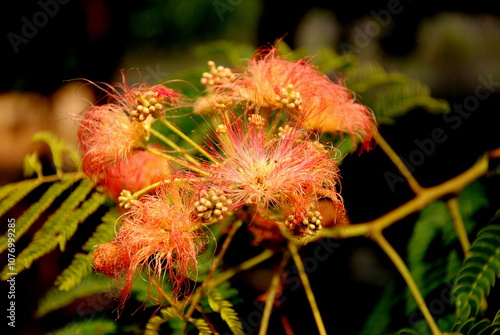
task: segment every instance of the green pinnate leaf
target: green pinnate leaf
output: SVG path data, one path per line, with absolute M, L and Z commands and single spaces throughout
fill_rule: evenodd
M 91 275 L 85 278 L 80 284 L 70 291 L 62 291 L 54 287 L 55 288 L 50 289 L 40 301 L 37 311 L 35 313 L 35 318 L 40 318 L 51 312 L 67 306 L 78 299 L 96 294 L 108 292 L 110 291 L 110 279 L 103 276 Z M 109 302 L 111 303 L 113 299 L 109 295 Z
M 77 228 L 78 224 L 84 221 L 90 214 L 94 213 L 105 200 L 105 196 L 99 193 L 94 193 L 87 199 L 88 194 L 92 191 L 93 185 L 90 180 L 84 179 L 79 184 L 53 214 L 45 221 L 40 229 L 35 234 L 31 242 L 18 256 L 16 260 L 16 271 L 18 273 L 30 267 L 33 262 L 51 251 L 58 246 L 63 250 L 68 239 L 72 237 Z M 65 185 L 63 182 L 53 184 L 44 195 L 40 201 L 49 195 L 48 200 L 42 203 L 45 205 L 39 211 L 37 208 L 37 213 L 44 209 L 58 196 L 68 187 L 73 183 L 72 177 Z M 58 186 L 57 191 L 50 192 L 51 188 Z M 2 276 L 9 272 L 5 267 Z M 27 211 L 30 213 L 31 208 Z
M 144 335 L 158 335 L 162 324 L 174 318 L 182 317 L 175 308 L 170 306 L 165 308 L 160 309 L 159 313 L 150 318 L 147 323 L 145 329 Z
M 107 212 L 102 218 L 102 222 L 96 228 L 93 234 L 87 241 L 82 248 L 86 253 L 77 253 L 72 262 L 57 278 L 55 284 L 61 291 L 68 291 L 74 289 L 82 280 L 92 272 L 92 268 L 91 263 L 93 250 L 98 245 L 109 241 L 115 236 L 115 223 L 119 215 L 119 213 L 116 207 L 114 207 Z
M 23 170 L 25 178 L 26 177 L 32 177 L 35 173 L 37 177 L 41 177 L 43 175 L 42 168 L 42 163 L 41 163 L 37 153 L 35 153 L 37 152 L 26 155 L 24 159 Z
M 211 308 L 216 312 L 220 314 L 222 319 L 226 322 L 233 333 L 237 335 L 244 334 L 242 325 L 237 313 L 233 308 L 233 306 L 229 301 L 224 299 L 221 294 L 217 291 L 213 291 L 208 297 L 208 301 Z
M 100 319 L 86 320 L 79 320 L 72 322 L 66 326 L 62 328 L 49 333 L 46 335 L 76 335 L 74 334 L 83 335 L 99 335 L 116 334 L 117 329 L 117 325 L 114 320 L 104 319 L 98 318 Z
M 56 280 L 55 284 L 59 290 L 64 291 L 69 291 L 73 289 L 79 285 L 83 280 L 86 277 L 92 272 L 91 259 L 89 254 L 77 253 L 69 266 L 61 273 Z
M 77 149 L 74 148 L 65 142 L 50 131 L 42 131 L 35 134 L 32 138 L 32 143 L 41 142 L 46 143 L 49 147 L 52 157 L 52 161 L 58 175 L 62 175 L 64 166 L 64 154 L 68 154 L 69 157 L 75 166 L 79 169 L 81 163 L 81 159 Z
M 45 192 L 38 201 L 34 203 L 26 210 L 23 213 L 16 221 L 16 239 L 18 240 L 29 228 L 65 190 L 67 190 L 75 181 L 74 177 L 69 176 L 59 181 L 52 184 Z M 31 191 L 37 186 L 39 185 L 36 181 L 34 182 L 22 185 L 20 190 L 19 190 L 10 197 L 6 198 L 4 201 L 9 201 L 12 206 L 20 200 L 21 194 L 25 195 Z M 5 250 L 7 243 L 0 243 L 0 252 Z M 2 242 L 6 241 L 6 236 L 2 236 L 1 241 Z
M 455 281 L 453 291 L 453 295 L 456 307 L 456 317 L 460 320 L 465 320 L 478 314 L 480 310 L 482 302 L 489 293 L 496 280 L 500 275 L 500 244 L 500 225 L 496 224 L 490 224 L 479 231 L 477 236 L 471 247 Z
M 0 216 L 2 216 L 9 210 L 18 203 L 33 190 L 42 184 L 42 180 L 38 179 L 30 179 L 22 181 L 16 183 L 5 185 L 0 188 L 0 194 L 3 198 L 0 204 Z M 3 246 L 3 244 L 0 245 Z
M 206 321 L 203 319 L 197 318 L 199 319 L 195 319 L 191 320 L 192 324 L 198 329 L 199 333 L 199 335 L 208 335 L 213 334 L 213 333 Z

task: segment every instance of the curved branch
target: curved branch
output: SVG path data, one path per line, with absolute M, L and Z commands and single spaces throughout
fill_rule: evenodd
M 383 230 L 407 216 L 420 210 L 434 201 L 448 194 L 459 192 L 468 185 L 486 173 L 488 169 L 488 157 L 486 156 L 475 163 L 472 167 L 455 177 L 436 186 L 424 188 L 411 200 L 376 219 L 365 223 L 356 224 L 323 229 L 315 238 L 327 237 L 340 239 L 361 236 L 368 236 L 373 229 Z

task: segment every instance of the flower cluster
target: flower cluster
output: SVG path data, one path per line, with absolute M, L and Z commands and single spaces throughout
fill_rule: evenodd
M 124 209 L 120 227 L 114 240 L 99 246 L 94 252 L 94 267 L 107 276 L 123 280 L 122 293 L 126 297 L 130 291 L 134 274 L 143 269 L 158 284 L 167 274 L 174 290 L 180 290 L 186 277 L 197 269 L 197 257 L 205 248 L 207 226 L 223 219 L 230 223 L 241 219 L 255 236 L 254 243 L 271 242 L 272 246 L 288 238 L 303 244 L 325 227 L 348 223 L 340 190 L 338 161 L 341 157 L 339 151 L 322 137 L 322 133 L 347 134 L 364 150 L 371 148 L 377 129 L 373 115 L 366 107 L 354 101 L 354 97 L 342 84 L 333 82 L 306 60 L 288 61 L 271 48 L 255 55 L 240 73 L 209 61 L 209 71 L 201 75 L 201 83 L 207 87 L 206 92 L 194 107 L 194 111 L 201 113 L 212 131 L 207 133 L 208 140 L 200 144 L 167 120 L 169 108 L 183 106 L 182 95 L 162 85 L 150 86 L 144 84 L 118 89 L 110 86 L 109 100 L 107 104 L 91 107 L 82 118 L 79 137 L 83 154 L 83 171 L 100 184 Z M 156 120 L 166 126 L 173 137 L 151 130 Z M 166 149 L 151 145 L 151 137 L 166 144 Z

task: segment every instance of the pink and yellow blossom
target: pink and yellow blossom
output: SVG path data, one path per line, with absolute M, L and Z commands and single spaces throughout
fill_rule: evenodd
M 142 197 L 122 219 L 122 224 L 114 240 L 99 247 L 94 254 L 94 265 L 96 269 L 106 275 L 124 281 L 120 290 L 122 298 L 126 299 L 131 289 L 134 277 L 137 271 L 144 270 L 147 275 L 154 279 L 151 283 L 162 283 L 167 274 L 174 292 L 178 292 L 181 288 L 189 274 L 196 272 L 198 254 L 203 250 L 206 238 L 202 228 L 196 220 L 192 199 L 186 191 L 170 183 L 158 188 L 156 194 Z M 119 263 L 114 255 L 120 254 L 125 263 Z M 163 288 L 157 287 L 158 291 Z
M 80 127 L 78 133 L 79 142 L 83 153 L 83 170 L 89 177 L 96 178 L 100 178 L 102 173 L 108 168 L 117 163 L 125 160 L 132 154 L 144 147 L 148 137 L 148 133 L 142 124 L 135 122 L 128 117 L 120 106 L 114 104 L 94 105 L 84 113 L 83 118 L 80 122 Z
M 369 149 L 377 131 L 376 121 L 371 111 L 365 106 L 356 102 L 354 94 L 347 89 L 341 82 L 334 83 L 325 75 L 317 70 L 308 60 L 288 61 L 285 57 L 279 56 L 276 49 L 268 49 L 261 52 L 251 59 L 242 73 L 237 74 L 235 79 L 229 83 L 217 86 L 216 97 L 212 98 L 213 101 L 227 101 L 229 97 L 234 101 L 247 104 L 256 111 L 271 110 L 284 110 L 301 123 L 304 127 L 324 132 L 348 134 L 357 142 L 361 143 L 361 149 Z
M 174 108 L 180 105 L 184 98 L 181 93 L 165 86 L 161 84 L 154 85 L 152 86 L 146 83 L 138 83 L 131 85 L 126 84 L 126 74 L 122 69 L 122 83 L 104 84 L 103 86 L 90 82 L 105 92 L 104 99 L 109 103 L 120 105 L 129 116 L 140 122 L 145 121 L 149 116 L 156 118 L 163 116 L 166 109 L 171 107 Z
M 206 169 L 212 177 L 213 184 L 222 190 L 225 196 L 231 199 L 234 208 L 240 208 L 245 205 L 254 206 L 260 215 L 269 214 L 278 214 L 284 218 L 291 207 L 296 213 L 306 213 L 312 204 L 314 205 L 320 197 L 327 198 L 334 202 L 339 208 L 343 208 L 342 200 L 337 190 L 339 175 L 337 163 L 331 152 L 320 143 L 309 137 L 307 133 L 299 128 L 289 127 L 286 132 L 278 136 L 269 136 L 260 124 L 235 121 L 231 124 L 224 125 L 223 130 L 218 132 L 218 149 L 214 154 L 221 163 L 213 165 L 206 165 Z

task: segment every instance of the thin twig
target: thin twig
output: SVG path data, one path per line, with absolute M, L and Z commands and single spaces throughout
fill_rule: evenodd
M 314 317 L 320 335 L 326 335 L 327 333 L 318 307 L 309 281 L 306 273 L 304 265 L 298 251 L 298 249 L 295 243 L 290 240 L 288 244 L 288 249 L 290 252 L 298 271 L 298 273 L 302 283 Z
M 405 178 L 407 181 L 410 187 L 415 194 L 419 194 L 423 189 L 421 185 L 417 181 L 409 170 L 405 164 L 397 154 L 392 148 L 380 134 L 378 134 L 377 141 L 379 145 L 385 153 L 396 166 Z
M 241 263 L 240 264 L 229 269 L 217 276 L 210 282 L 209 287 L 215 287 L 228 280 L 240 272 L 246 270 L 250 269 L 259 264 L 270 258 L 274 255 L 274 252 L 268 249 L 266 249 L 260 254 Z
M 179 307 L 175 300 L 174 300 L 162 289 L 158 291 L 164 299 L 177 311 L 179 315 L 182 315 L 182 311 Z M 150 280 L 154 286 L 159 287 L 161 287 L 157 280 L 152 276 L 151 275 Z
M 442 334 L 431 314 L 422 295 L 419 290 L 411 274 L 406 265 L 397 252 L 385 238 L 380 229 L 374 229 L 370 236 L 381 248 L 391 260 L 404 279 L 410 291 L 422 313 L 433 335 L 440 335 Z
M 172 162 L 180 165 L 189 169 L 194 172 L 207 176 L 210 175 L 205 171 L 201 170 L 194 166 L 187 163 L 183 160 L 167 154 L 163 152 L 153 148 L 149 147 L 146 147 L 143 149 L 153 154 L 157 155 L 166 159 Z
M 208 158 L 212 162 L 217 164 L 218 162 L 212 155 L 208 153 L 205 149 L 195 142 L 173 124 L 167 120 L 160 118 L 159 121 L 172 131 L 175 133 L 191 145 L 203 155 Z
M 220 251 L 215 258 L 212 266 L 211 270 L 203 282 L 202 285 L 198 288 L 193 296 L 190 300 L 190 306 L 186 313 L 186 316 L 191 316 L 199 302 L 206 287 L 212 278 L 216 270 L 220 264 L 234 236 L 237 231 L 242 225 L 242 220 L 238 220 L 233 223 L 222 246 Z
M 452 197 L 446 202 L 449 210 L 452 217 L 455 230 L 460 243 L 463 250 L 464 255 L 466 255 L 470 247 L 470 243 L 468 237 L 460 211 L 457 197 Z
M 191 179 L 185 178 L 177 178 L 173 179 L 173 181 L 170 177 L 169 179 L 165 179 L 154 183 L 149 185 L 146 187 L 133 193 L 130 197 L 131 199 L 135 199 L 135 200 L 139 198 L 143 195 L 147 193 L 161 185 L 166 184 L 172 183 L 176 184 L 179 183 L 183 183 L 188 181 Z
M 272 277 L 270 286 L 267 292 L 267 295 L 262 317 L 259 331 L 259 335 L 266 335 L 270 318 L 276 295 L 278 291 L 279 284 L 281 280 L 281 276 L 284 269 L 290 258 L 290 252 L 284 252 L 280 263 L 278 268 L 274 272 Z
M 365 223 L 355 224 L 330 228 L 324 228 L 314 239 L 326 237 L 335 238 L 347 238 L 361 236 L 368 236 L 371 230 L 375 228 L 382 230 L 388 227 L 409 215 L 423 208 L 434 201 L 448 194 L 459 192 L 468 185 L 486 173 L 488 169 L 488 157 L 484 156 L 469 169 L 457 176 L 439 185 L 423 189 L 411 200 L 376 219 Z
M 150 129 L 150 133 L 176 151 L 180 153 L 187 160 L 194 164 L 194 165 L 201 166 L 201 164 L 196 158 L 189 154 L 183 149 L 177 145 L 174 141 L 170 140 L 170 139 L 154 129 Z

